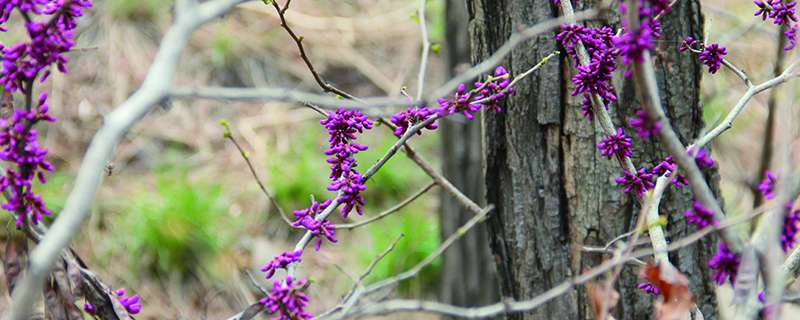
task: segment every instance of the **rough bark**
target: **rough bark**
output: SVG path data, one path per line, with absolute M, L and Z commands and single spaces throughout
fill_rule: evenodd
M 479 225 L 444 253 L 443 258 L 443 272 L 441 278 L 440 298 L 443 302 L 463 306 L 473 306 L 487 304 L 497 301 L 499 297 L 494 264 L 488 244 L 488 235 L 485 226 Z M 482 199 L 484 191 L 482 161 L 480 120 L 476 119 L 469 123 L 465 122 L 463 118 L 441 121 L 443 173 L 452 183 L 472 199 Z M 468 24 L 468 17 L 464 0 L 447 0 L 445 14 L 446 21 L 445 56 L 448 75 L 452 76 L 457 70 L 470 64 Z M 445 193 L 441 193 L 440 221 L 442 238 L 449 236 L 474 215 Z
M 582 252 L 582 246 L 602 246 L 615 237 L 633 228 L 639 211 L 636 201 L 615 185 L 614 179 L 622 174 L 617 163 L 600 156 L 595 147 L 602 137 L 596 124 L 583 119 L 579 109 L 580 99 L 570 96 L 573 67 L 563 55 L 561 61 L 553 61 L 519 84 L 515 95 L 509 99 L 505 113 L 485 112 L 484 117 L 485 181 L 487 202 L 497 207 L 488 222 L 491 248 L 496 260 L 503 297 L 517 299 L 531 298 L 564 280 L 602 262 L 608 256 Z M 702 19 L 698 0 L 678 1 L 674 10 L 663 18 L 663 35 L 654 54 L 663 103 L 674 127 L 685 143 L 695 138 L 702 129 L 702 107 L 699 102 L 700 66 L 692 56 L 679 53 L 676 47 L 685 36 L 702 37 Z M 515 29 L 557 16 L 559 10 L 548 0 L 474 0 L 469 2 L 473 62 L 481 61 L 498 48 Z M 716 299 L 705 263 L 713 253 L 713 241 L 709 239 L 670 255 L 672 262 L 691 279 L 692 288 L 707 319 L 715 319 Z M 651 319 L 653 298 L 636 289 L 638 268 L 626 267 L 617 285 L 621 299 L 615 311 L 617 319 Z M 565 319 L 592 319 L 593 315 L 584 288 L 563 296 L 530 313 L 508 316 L 513 319 L 546 319 L 556 315 Z M 662 202 L 661 214 L 668 218 L 667 234 L 674 239 L 695 231 L 683 221 L 683 212 L 692 205 L 690 191 L 670 188 Z M 559 48 L 550 32 L 532 40 L 514 50 L 505 63 L 511 71 L 520 72 L 530 68 L 543 57 Z M 616 126 L 626 128 L 626 120 L 639 108 L 630 79 L 616 79 L 621 103 L 611 105 L 610 109 Z M 656 142 L 635 140 L 636 154 L 633 159 L 636 166 L 650 168 L 666 156 Z M 587 1 L 574 1 L 578 10 L 595 4 Z M 618 20 L 602 22 L 616 26 Z

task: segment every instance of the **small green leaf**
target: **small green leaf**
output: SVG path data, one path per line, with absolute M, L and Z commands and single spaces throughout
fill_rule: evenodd
M 435 55 L 439 55 L 441 51 L 441 47 L 442 47 L 440 43 L 433 43 L 430 48 L 432 53 L 433 52 Z
M 225 129 L 223 133 L 223 137 L 226 138 L 231 138 L 232 136 L 231 130 L 230 127 L 230 122 L 226 119 L 220 119 L 219 122 L 219 124 L 223 126 Z

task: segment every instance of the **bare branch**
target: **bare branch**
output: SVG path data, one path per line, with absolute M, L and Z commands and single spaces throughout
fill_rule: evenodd
M 352 229 L 357 228 L 382 219 L 400 210 L 417 199 L 424 194 L 437 185 L 437 182 L 431 182 L 425 186 L 415 193 L 409 197 L 399 203 L 375 216 L 371 217 L 368 219 L 348 224 L 341 224 L 335 225 L 335 230 Z
M 85 156 L 78 174 L 75 185 L 67 200 L 63 210 L 57 217 L 50 230 L 31 254 L 28 272 L 22 278 L 12 295 L 13 299 L 8 319 L 15 320 L 27 319 L 31 311 L 31 301 L 62 250 L 66 248 L 91 211 L 91 204 L 104 175 L 104 168 L 114 149 L 131 126 L 143 117 L 155 105 L 167 97 L 169 88 L 181 54 L 193 31 L 202 25 L 223 14 L 246 0 L 214 0 L 190 8 L 187 1 L 179 2 L 181 10 L 177 11 L 175 22 L 165 35 L 159 50 L 140 89 L 106 118 L 104 124 L 95 136 Z
M 245 161 L 252 175 L 262 192 L 271 204 L 278 212 L 283 221 L 285 221 L 290 227 L 295 228 L 292 224 L 292 222 L 275 198 L 270 193 L 258 175 L 247 152 L 241 146 L 233 135 L 228 124 L 224 122 L 225 130 L 224 137 L 230 140 L 238 150 L 241 156 Z
M 330 92 L 349 99 L 354 99 L 353 96 L 335 87 L 322 78 L 322 77 L 315 69 L 309 58 L 303 45 L 303 37 L 296 35 L 294 31 L 289 26 L 285 18 L 285 14 L 289 7 L 291 0 L 287 0 L 285 6 L 281 9 L 276 0 L 270 1 L 278 14 L 282 26 L 290 36 L 298 48 L 302 59 L 312 74 L 318 85 L 326 92 Z
M 418 11 L 418 16 L 422 40 L 422 46 L 421 61 L 419 70 L 417 83 L 418 87 L 418 91 L 416 96 L 416 100 L 421 100 L 424 90 L 425 80 L 430 48 L 430 43 L 428 35 L 425 13 L 426 0 L 419 0 Z
M 783 83 L 798 75 L 792 71 L 794 71 L 800 61 L 795 61 L 778 76 L 763 83 L 749 88 L 721 123 L 695 142 L 696 150 L 698 150 L 715 138 L 732 127 L 732 123 L 752 98 L 754 96 L 764 91 Z

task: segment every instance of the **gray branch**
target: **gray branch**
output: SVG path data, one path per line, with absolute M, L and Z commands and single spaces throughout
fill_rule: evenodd
M 162 40 L 162 44 L 140 89 L 114 111 L 107 116 L 102 127 L 96 134 L 87 151 L 77 176 L 75 186 L 68 197 L 64 208 L 55 221 L 50 230 L 31 254 L 28 271 L 21 279 L 12 296 L 13 301 L 8 319 L 15 320 L 28 319 L 32 306 L 30 302 L 41 289 L 44 279 L 62 252 L 69 244 L 90 214 L 91 204 L 104 175 L 104 168 L 112 153 L 130 127 L 144 117 L 147 112 L 168 96 L 172 80 L 182 52 L 189 40 L 192 33 L 200 26 L 222 15 L 246 0 L 214 0 L 198 5 L 194 0 L 178 1 L 175 22 L 167 32 Z

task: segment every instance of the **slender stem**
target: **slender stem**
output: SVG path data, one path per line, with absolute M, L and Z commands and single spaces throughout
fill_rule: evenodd
M 427 68 L 430 48 L 430 43 L 428 35 L 427 25 L 425 13 L 426 0 L 419 0 L 418 15 L 422 40 L 422 47 L 421 60 L 417 83 L 418 83 L 418 91 L 416 97 L 417 101 L 421 99 L 424 91 L 425 80 L 425 76 Z
M 253 177 L 256 181 L 260 189 L 265 196 L 271 204 L 278 212 L 283 221 L 285 221 L 287 225 L 294 228 L 291 220 L 274 197 L 271 194 L 262 181 L 257 173 L 248 153 L 243 149 L 234 136 L 230 133 L 230 129 L 226 127 L 227 133 L 226 131 L 225 137 L 231 141 L 237 149 L 242 157 L 245 161 Z
M 767 116 L 766 123 L 764 127 L 764 135 L 758 169 L 755 173 L 751 189 L 753 197 L 753 208 L 758 207 L 761 203 L 763 199 L 757 187 L 755 187 L 764 174 L 769 168 L 772 161 L 775 119 L 775 112 L 778 96 L 778 90 L 771 90 L 769 94 L 767 105 Z M 786 44 L 787 40 L 785 36 L 780 36 L 775 51 L 775 62 L 773 68 L 773 78 L 778 76 L 784 68 L 786 52 L 783 48 Z M 781 25 L 779 31 L 786 31 L 788 27 Z
M 330 92 L 349 99 L 354 99 L 353 96 L 335 87 L 326 81 L 317 71 L 307 55 L 303 42 L 303 37 L 296 34 L 289 26 L 284 15 L 288 9 L 291 0 L 287 0 L 286 5 L 282 9 L 278 4 L 276 0 L 271 1 L 271 3 L 276 10 L 280 20 L 281 27 L 285 29 L 295 43 L 299 50 L 301 57 L 317 83 L 325 92 Z
M 388 216 L 397 212 L 411 203 L 430 190 L 438 184 L 434 180 L 409 197 L 399 203 L 388 209 L 368 219 L 349 224 L 339 224 L 334 226 L 336 230 L 350 229 L 354 229 L 371 223 L 382 219 Z

